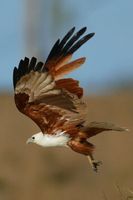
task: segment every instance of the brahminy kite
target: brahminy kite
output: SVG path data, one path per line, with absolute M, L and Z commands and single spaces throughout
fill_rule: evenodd
M 27 143 L 35 143 L 44 147 L 64 146 L 69 148 L 76 152 L 84 155 L 88 158 L 93 169 L 97 171 L 98 167 L 101 162 L 97 161 L 93 158 L 93 152 L 95 148 L 93 144 L 88 141 L 89 138 L 104 131 L 124 131 L 127 129 L 120 127 L 118 127 L 111 123 L 105 122 L 93 122 L 87 123 L 87 107 L 86 103 L 82 100 L 83 92 L 83 88 L 79 86 L 79 81 L 72 78 L 61 78 L 65 75 L 78 68 L 84 63 L 86 58 L 82 57 L 72 61 L 71 60 L 73 54 L 77 49 L 94 36 L 94 33 L 90 33 L 82 37 L 86 30 L 86 26 L 74 34 L 75 28 L 74 26 L 63 38 L 62 40 L 58 39 L 52 48 L 45 62 L 38 62 L 34 56 L 30 59 L 26 57 L 19 62 L 18 68 L 14 67 L 13 77 L 13 81 L 15 93 L 15 103 L 19 111 L 24 114 L 31 118 L 39 127 L 41 131 L 39 133 L 35 134 L 27 140 Z

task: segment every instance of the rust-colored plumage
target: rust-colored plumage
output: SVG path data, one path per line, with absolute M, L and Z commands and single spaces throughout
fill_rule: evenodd
M 45 63 L 41 62 L 37 62 L 36 58 L 32 56 L 31 60 L 26 57 L 25 59 L 20 61 L 18 68 L 14 67 L 13 80 L 14 87 L 15 93 L 15 102 L 17 107 L 19 111 L 31 118 L 40 128 L 45 137 L 47 135 L 54 137 L 59 137 L 62 133 L 67 139 L 66 145 L 70 147 L 74 151 L 82 154 L 88 156 L 91 160 L 94 170 L 96 170 L 99 163 L 94 161 L 92 154 L 94 150 L 94 145 L 88 142 L 87 139 L 103 131 L 115 130 L 116 131 L 123 131 L 124 129 L 115 126 L 109 123 L 100 122 L 92 122 L 86 125 L 86 105 L 82 99 L 83 93 L 83 89 L 79 86 L 79 82 L 71 78 L 60 78 L 73 70 L 74 70 L 82 65 L 85 61 L 85 57 L 72 61 L 70 61 L 74 52 L 82 45 L 92 37 L 93 37 L 94 33 L 88 34 L 81 38 L 85 31 L 87 27 L 83 28 L 73 35 L 75 28 L 72 28 L 65 36 L 61 41 L 57 40 L 50 53 Z

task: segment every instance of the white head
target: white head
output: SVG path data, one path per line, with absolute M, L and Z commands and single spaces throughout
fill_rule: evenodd
M 63 132 L 61 132 L 58 134 L 44 134 L 41 132 L 38 133 L 33 135 L 32 137 L 27 140 L 27 144 L 31 143 L 35 143 L 44 147 L 60 146 L 66 146 L 68 141 L 71 139 L 67 136 L 69 135 L 64 134 L 64 130 Z
M 41 142 L 44 136 L 45 135 L 41 132 L 38 133 L 33 135 L 26 141 L 27 144 L 31 143 L 35 143 L 40 145 Z

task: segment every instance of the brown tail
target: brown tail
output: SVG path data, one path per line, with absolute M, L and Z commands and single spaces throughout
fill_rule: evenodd
M 107 122 L 94 122 L 96 121 L 89 123 L 88 125 L 82 128 L 82 129 L 86 134 L 87 132 L 87 137 L 89 138 L 98 134 L 104 131 L 128 131 L 128 130 L 127 128 L 119 127 L 111 123 Z

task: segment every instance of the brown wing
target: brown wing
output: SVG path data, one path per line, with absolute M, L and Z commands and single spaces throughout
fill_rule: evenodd
M 63 38 L 61 42 L 57 42 L 52 49 L 45 64 L 41 62 L 37 63 L 37 59 L 33 57 L 30 61 L 27 57 L 26 59 L 20 61 L 18 68 L 14 68 L 13 80 L 15 92 L 15 100 L 17 108 L 23 113 L 30 117 L 30 118 L 36 122 L 43 132 L 45 131 L 49 133 L 49 134 L 53 134 L 59 130 L 64 128 L 68 129 L 69 126 L 74 126 L 84 121 L 85 105 L 81 99 L 83 92 L 82 88 L 79 88 L 78 81 L 71 79 L 65 79 L 57 80 L 58 76 L 66 74 L 68 68 L 68 72 L 78 67 L 83 63 L 85 59 L 81 58 L 67 64 L 68 60 L 73 52 L 77 49 L 86 41 L 92 37 L 87 35 L 80 40 L 74 43 L 84 32 L 85 28 L 76 33 L 67 43 L 67 41 L 71 36 L 74 30 L 69 31 L 65 37 Z

